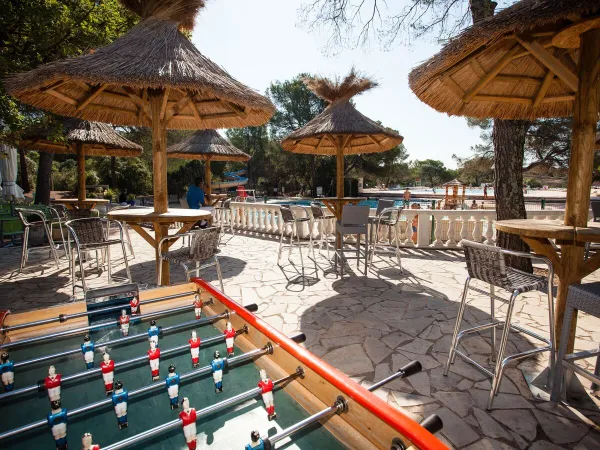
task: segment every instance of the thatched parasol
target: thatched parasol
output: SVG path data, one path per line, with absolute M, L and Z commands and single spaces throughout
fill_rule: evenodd
M 454 115 L 511 119 L 527 119 L 573 115 L 573 130 L 564 224 L 573 227 L 586 227 L 587 223 L 600 93 L 600 2 L 596 0 L 523 0 L 476 24 L 454 39 L 433 58 L 413 70 L 409 76 L 410 86 L 420 99 L 439 111 Z M 591 258 L 583 268 L 583 246 L 563 245 L 561 255 L 552 257 L 561 281 L 556 303 L 556 329 L 561 330 L 568 285 L 580 281 L 583 275 L 600 265 L 600 259 Z M 534 245 L 537 252 L 552 251 L 548 246 Z
M 402 143 L 403 139 L 397 132 L 382 126 L 358 112 L 350 102 L 352 97 L 377 86 L 376 82 L 361 76 L 353 70 L 342 80 L 337 79 L 331 80 L 320 77 L 308 77 L 303 80 L 308 88 L 317 95 L 330 103 L 324 111 L 300 129 L 296 130 L 283 140 L 282 145 L 285 150 L 297 153 L 325 155 L 337 155 L 337 196 L 341 199 L 344 195 L 344 155 L 381 152 L 387 151 Z
M 248 161 L 251 156 L 232 145 L 215 130 L 210 129 L 208 130 L 199 130 L 187 139 L 179 143 L 168 147 L 167 152 L 169 158 L 178 158 L 192 160 L 205 160 L 205 170 L 206 192 L 209 196 L 211 193 L 211 172 L 210 165 L 211 161 Z
M 192 129 L 240 127 L 264 124 L 273 113 L 274 107 L 268 99 L 234 79 L 224 70 L 201 54 L 178 28 L 192 29 L 195 14 L 205 3 L 201 0 L 120 0 L 124 5 L 139 15 L 143 19 L 125 35 L 108 45 L 83 56 L 47 64 L 29 72 L 10 77 L 6 82 L 7 92 L 28 104 L 60 114 L 122 125 L 148 126 L 153 128 L 154 203 L 156 213 L 166 212 L 168 207 L 166 177 L 166 128 Z
M 142 147 L 117 133 L 112 126 L 102 123 L 85 121 L 73 118 L 64 118 L 62 124 L 65 139 L 61 142 L 55 142 L 48 138 L 50 130 L 46 128 L 33 130 L 26 134 L 25 138 L 20 141 L 20 147 L 27 150 L 34 150 L 52 153 L 67 154 L 77 154 L 78 174 L 78 200 L 85 200 L 86 196 L 85 185 L 85 156 L 139 157 L 142 153 Z

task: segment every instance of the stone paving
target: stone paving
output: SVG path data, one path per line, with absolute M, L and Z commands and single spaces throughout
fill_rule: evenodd
M 258 316 L 286 334 L 302 330 L 307 336 L 306 346 L 315 354 L 366 386 L 397 370 L 409 361 L 418 359 L 425 370 L 406 380 L 398 380 L 377 391 L 377 395 L 417 420 L 435 412 L 444 420 L 444 429 L 439 435 L 449 448 L 507 450 L 600 449 L 600 401 L 586 394 L 586 382 L 576 393 L 578 397 L 577 410 L 549 404 L 547 394 L 536 386 L 536 378 L 547 367 L 547 355 L 510 364 L 491 412 L 485 409 L 491 382 L 478 371 L 457 358 L 447 377 L 443 375 L 460 296 L 467 271 L 461 251 L 402 251 L 403 274 L 395 264 L 395 260 L 386 256 L 376 258 L 374 267 L 365 278 L 353 262 L 342 281 L 333 273 L 325 251 L 312 260 L 304 249 L 305 270 L 302 274 L 298 252 L 295 248 L 289 261 L 287 250 L 283 255 L 281 267 L 277 265 L 278 242 L 274 236 L 227 235 L 223 238 L 221 259 L 226 293 L 243 304 L 258 303 Z M 20 247 L 0 249 L 0 307 L 19 311 L 70 301 L 71 289 L 68 269 L 64 259 L 59 270 L 49 262 L 46 252 L 31 253 L 30 264 L 22 275 L 16 272 L 20 256 Z M 516 316 L 521 324 L 547 336 L 547 310 L 544 297 L 538 293 L 529 293 L 517 299 Z M 136 258 L 129 260 L 134 281 L 150 285 L 155 284 L 154 251 L 140 238 L 131 231 Z M 576 349 L 597 349 L 600 333 L 595 318 L 580 316 Z M 465 314 L 465 326 L 489 319 L 489 298 L 472 293 Z M 466 340 L 463 347 L 466 353 L 489 367 L 489 336 L 485 335 Z M 524 350 L 540 344 L 512 335 L 509 343 L 510 351 Z M 91 285 L 105 285 L 107 275 L 90 273 Z M 172 266 L 172 282 L 177 283 L 185 279 L 180 269 Z M 217 279 L 214 270 L 209 268 L 202 276 L 214 283 Z M 125 273 L 121 264 L 115 271 L 118 276 Z

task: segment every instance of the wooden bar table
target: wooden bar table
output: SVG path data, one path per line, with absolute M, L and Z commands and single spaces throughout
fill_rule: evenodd
M 64 205 L 68 209 L 92 209 L 98 204 L 104 204 L 109 203 L 109 200 L 105 199 L 88 198 L 81 200 L 74 198 L 64 198 L 62 199 L 56 199 L 51 201 L 51 203 L 56 204 L 60 204 Z
M 600 268 L 600 253 L 586 260 L 582 258 L 575 261 L 565 258 L 565 254 L 569 254 L 568 249 L 583 249 L 588 242 L 600 242 L 600 223 L 589 222 L 586 227 L 579 227 L 569 226 L 558 220 L 515 219 L 496 221 L 496 230 L 519 235 L 530 247 L 533 252 L 545 256 L 552 262 L 555 273 L 559 281 L 558 291 L 555 303 L 555 324 L 557 343 L 556 349 L 559 344 L 569 285 L 580 283 L 583 278 Z M 575 335 L 577 314 L 575 314 L 571 326 L 568 352 L 572 351 Z M 556 244 L 561 247 L 561 253 L 557 252 L 556 248 L 552 245 L 551 240 L 555 240 Z
M 166 261 L 159 261 L 159 255 L 158 246 L 162 238 L 168 236 L 169 225 L 182 222 L 183 226 L 177 231 L 177 234 L 188 232 L 199 220 L 207 220 L 210 224 L 212 221 L 212 216 L 209 211 L 200 209 L 192 209 L 170 208 L 166 213 L 157 213 L 151 208 L 137 208 L 133 209 L 116 210 L 108 213 L 108 219 L 115 220 L 128 224 L 134 230 L 147 242 L 155 249 L 156 257 L 156 267 L 158 275 L 158 264 L 163 264 L 161 285 L 170 285 L 170 280 L 169 263 Z M 154 238 L 141 226 L 145 223 L 151 223 L 155 232 Z M 174 239 L 164 243 L 163 242 L 162 253 L 166 253 L 169 247 L 177 241 Z
M 214 194 L 210 193 L 212 194 L 206 194 L 206 198 L 208 206 L 213 206 L 221 200 L 226 198 L 229 196 L 226 194 Z

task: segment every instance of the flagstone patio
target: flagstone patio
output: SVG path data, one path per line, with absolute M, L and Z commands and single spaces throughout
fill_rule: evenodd
M 272 236 L 226 235 L 223 240 L 221 261 L 226 294 L 246 305 L 252 303 L 259 304 L 258 315 L 271 325 L 287 334 L 302 330 L 307 336 L 306 348 L 366 386 L 384 377 L 415 358 L 422 363 L 424 371 L 406 380 L 398 380 L 377 391 L 377 395 L 417 420 L 435 412 L 445 423 L 439 437 L 451 448 L 470 449 L 577 449 L 600 449 L 600 402 L 589 398 L 582 385 L 577 410 L 549 404 L 545 393 L 536 386 L 536 377 L 545 370 L 547 358 L 528 359 L 508 367 L 492 412 L 484 409 L 491 382 L 480 372 L 458 359 L 446 378 L 442 373 L 448 352 L 466 269 L 461 251 L 402 250 L 403 274 L 394 264 L 395 259 L 378 257 L 374 268 L 366 277 L 357 271 L 355 261 L 350 266 L 351 272 L 341 280 L 333 272 L 324 252 L 313 260 L 304 252 L 305 271 L 302 275 L 297 249 L 289 260 L 285 251 L 281 267 L 277 265 L 278 241 Z M 27 269 L 19 275 L 20 247 L 0 249 L 0 307 L 18 311 L 70 301 L 71 289 L 68 267 L 63 259 L 59 270 L 47 258 L 47 252 L 32 253 Z M 520 323 L 546 335 L 548 313 L 541 293 L 527 293 L 517 301 L 516 314 Z M 136 257 L 130 263 L 134 281 L 150 286 L 155 283 L 154 252 L 146 242 L 131 232 Z M 578 322 L 577 349 L 596 349 L 600 340 L 598 320 L 582 315 Z M 471 293 L 465 315 L 465 321 L 472 325 L 489 317 L 489 298 Z M 477 336 L 464 342 L 465 351 L 483 364 L 489 365 L 489 338 Z M 511 351 L 527 349 L 539 344 L 511 335 L 509 346 Z M 106 283 L 106 273 L 100 275 L 90 274 L 91 285 L 99 286 Z M 172 267 L 172 283 L 185 280 L 179 267 Z M 216 274 L 212 268 L 203 273 L 204 278 L 216 282 Z M 122 265 L 115 270 L 117 276 L 124 273 Z M 589 280 L 600 280 L 597 274 Z

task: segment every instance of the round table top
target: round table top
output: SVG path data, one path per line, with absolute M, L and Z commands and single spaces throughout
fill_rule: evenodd
M 96 203 L 94 204 L 104 203 L 108 203 L 111 201 L 107 199 L 89 198 L 82 200 L 80 200 L 76 198 L 62 198 L 60 199 L 55 199 L 51 200 L 52 203 L 56 203 L 61 204 L 59 203 L 68 204 L 89 204 Z
M 195 222 L 199 220 L 206 219 L 211 217 L 211 212 L 206 210 L 196 209 L 171 208 L 165 213 L 156 213 L 153 208 L 136 208 L 134 209 L 125 209 L 112 211 L 107 214 L 109 218 L 123 222 L 138 223 L 148 222 L 159 223 L 190 222 Z
M 528 219 L 499 220 L 495 224 L 497 230 L 513 234 L 517 234 L 523 237 L 569 240 L 584 242 L 600 242 L 600 222 L 589 222 L 587 227 L 577 227 L 564 225 L 563 221 L 558 220 Z

